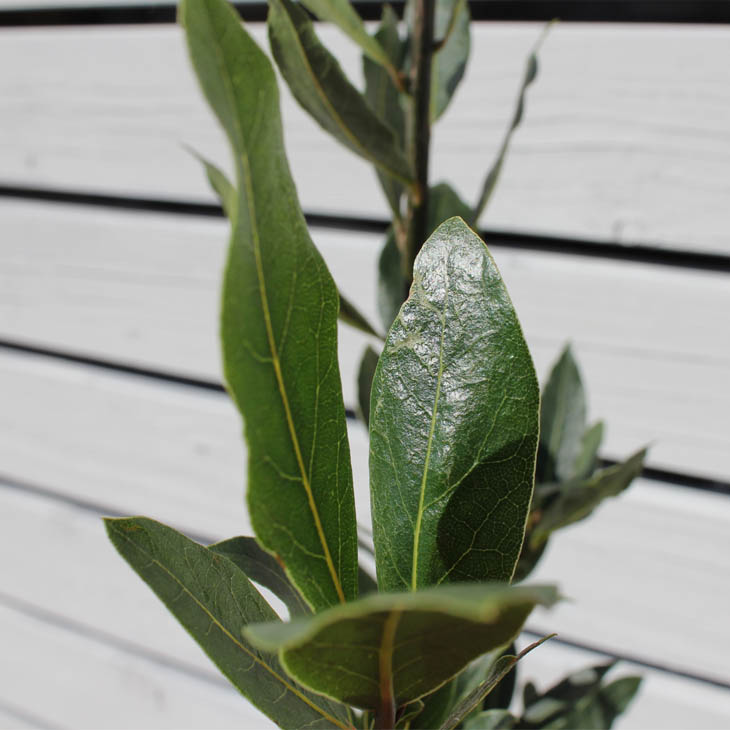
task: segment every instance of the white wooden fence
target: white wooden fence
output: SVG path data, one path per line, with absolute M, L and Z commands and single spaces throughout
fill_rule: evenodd
M 238 417 L 225 396 L 214 390 L 123 370 L 122 365 L 200 381 L 218 381 L 217 294 L 227 229 L 222 219 L 18 198 L 19 188 L 211 203 L 201 169 L 181 145 L 185 143 L 226 164 L 227 150 L 193 80 L 177 26 L 0 28 L 0 250 L 0 727 L 178 728 L 269 727 L 219 676 L 211 664 L 119 557 L 103 535 L 99 514 L 143 513 L 212 540 L 250 531 L 243 504 L 245 461 Z M 619 726 L 625 728 L 730 727 L 730 581 L 730 496 L 721 490 L 729 479 L 730 275 L 726 272 L 493 247 L 543 376 L 566 338 L 574 342 L 590 392 L 592 417 L 605 417 L 609 427 L 604 456 L 617 458 L 651 442 L 649 465 L 685 482 L 716 481 L 719 493 L 643 479 L 589 521 L 562 532 L 553 542 L 537 577 L 557 582 L 573 601 L 530 619 L 532 630 L 559 631 L 561 637 L 525 659 L 522 674 L 544 685 L 606 654 L 630 657 L 615 672 L 641 672 L 647 677 L 640 695 Z M 730 255 L 730 27 L 567 25 L 552 30 L 541 54 L 541 71 L 497 194 L 481 224 L 491 228 Z M 536 24 L 496 24 L 476 26 L 468 76 L 436 135 L 435 179 L 452 179 L 465 198 L 473 198 L 509 115 L 525 57 L 540 29 Z M 386 214 L 373 175 L 360 160 L 337 148 L 281 90 L 288 147 L 304 210 L 373 216 Z M 374 234 L 312 229 L 338 284 L 374 318 L 375 263 L 381 241 Z M 368 524 L 366 433 L 356 422 L 350 426 L 360 521 Z M 346 403 L 354 404 L 354 373 L 365 338 L 342 327 L 340 347 Z M 360 75 L 357 53 L 332 29 L 320 33 L 354 79 Z M 249 28 L 264 45 L 264 27 Z

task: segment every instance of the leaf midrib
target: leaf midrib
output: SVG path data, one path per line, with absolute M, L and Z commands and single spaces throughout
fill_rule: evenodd
M 136 550 L 142 554 L 153 564 L 159 567 L 193 602 L 208 618 L 214 626 L 220 630 L 231 642 L 244 652 L 258 665 L 268 672 L 287 689 L 324 718 L 343 730 L 351 730 L 346 725 L 315 704 L 287 681 L 234 636 L 211 612 L 176 575 L 161 562 L 121 531 L 116 530 L 117 535 L 126 541 Z
M 228 92 L 232 110 L 232 118 L 239 144 L 240 167 L 244 176 L 247 195 L 245 200 L 249 213 L 259 289 L 269 348 L 278 388 L 284 410 L 291 439 L 302 480 L 319 539 L 323 549 L 325 560 L 340 602 L 345 603 L 345 596 L 338 576 L 336 572 L 304 463 L 283 379 L 280 362 L 272 327 L 262 261 L 250 165 L 244 142 L 244 137 L 236 109 L 236 102 L 231 73 L 220 45 L 217 41 L 214 46 L 222 71 L 223 82 Z M 239 227 L 238 214 L 234 227 Z M 217 35 L 213 33 L 214 39 L 218 40 Z

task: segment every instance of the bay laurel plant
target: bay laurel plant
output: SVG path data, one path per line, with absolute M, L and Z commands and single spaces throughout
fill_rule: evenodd
M 254 537 L 236 537 L 204 547 L 166 525 L 141 517 L 106 520 L 108 534 L 115 547 L 172 612 L 236 688 L 275 723 L 284 728 L 382 728 L 609 727 L 639 687 L 635 676 L 605 682 L 610 665 L 599 665 L 567 678 L 541 694 L 528 683 L 521 717 L 510 714 L 515 663 L 544 638 L 518 653 L 512 644 L 534 607 L 553 605 L 560 597 L 553 586 L 517 584 L 531 572 L 553 531 L 587 515 L 604 498 L 625 488 L 641 467 L 643 451 L 619 465 L 599 470 L 597 456 L 603 427 L 586 425 L 584 392 L 570 349 L 557 362 L 541 399 L 533 364 L 514 308 L 492 256 L 473 228 L 498 176 L 511 130 L 474 209 L 468 209 L 448 186 L 427 187 L 428 129 L 446 106 L 463 72 L 468 46 L 468 8 L 464 0 L 421 0 L 406 9 L 407 38 L 401 40 L 395 15 L 387 7 L 380 29 L 372 37 L 346 0 L 307 0 L 304 5 L 324 20 L 336 23 L 365 53 L 366 92 L 358 92 L 318 40 L 308 14 L 288 0 L 270 0 L 269 27 L 273 55 L 294 96 L 335 138 L 374 164 L 394 216 L 380 262 L 381 312 L 387 332 L 381 352 L 366 352 L 360 374 L 360 406 L 369 425 L 371 515 L 376 579 L 359 564 L 353 480 L 337 354 L 337 318 L 378 334 L 338 291 L 306 228 L 284 150 L 277 83 L 273 68 L 225 0 L 183 0 L 180 13 L 192 62 L 204 94 L 227 135 L 233 153 L 234 181 L 206 162 L 208 176 L 220 196 L 232 228 L 222 292 L 221 334 L 226 387 L 242 416 L 248 455 L 247 500 Z M 524 89 L 537 72 L 533 53 L 511 129 L 520 122 Z M 268 589 L 286 609 L 280 617 L 258 588 Z

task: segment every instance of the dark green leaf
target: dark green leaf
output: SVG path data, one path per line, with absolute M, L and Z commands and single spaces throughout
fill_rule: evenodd
M 456 691 L 456 677 L 430 694 L 427 695 L 417 702 L 422 706 L 417 714 L 417 720 L 414 720 L 410 727 L 429 728 L 438 728 L 444 720 L 453 703 Z M 413 704 L 406 707 L 412 708 Z
M 510 706 L 514 692 L 516 684 L 518 672 L 516 665 L 513 670 L 506 675 L 487 696 L 482 706 L 483 710 L 506 708 Z M 517 646 L 513 643 L 501 654 L 506 655 L 515 655 Z
M 369 709 L 380 706 L 381 696 L 392 697 L 397 707 L 413 702 L 437 688 L 452 677 L 474 658 L 512 640 L 535 605 L 550 605 L 558 598 L 555 589 L 547 586 L 515 587 L 498 584 L 462 585 L 436 587 L 416 592 L 375 595 L 329 609 L 312 617 L 298 618 L 287 624 L 277 622 L 247 627 L 244 631 L 254 644 L 268 651 L 278 650 L 283 665 L 292 676 L 311 689 L 354 706 Z
M 365 350 L 361 361 L 358 373 L 358 402 L 360 415 L 365 424 L 368 425 L 370 416 L 370 398 L 373 378 L 378 361 L 380 355 L 369 345 Z
M 382 339 L 382 335 L 376 331 L 363 314 L 358 310 L 356 306 L 352 303 L 340 293 L 339 296 L 339 319 L 350 326 L 368 334 Z
M 441 730 L 453 730 L 466 718 L 479 708 L 487 696 L 525 655 L 539 646 L 554 635 L 544 637 L 531 644 L 517 655 L 503 655 L 499 657 L 492 667 L 489 674 L 485 680 L 454 707 L 441 727 Z
M 440 47 L 434 55 L 431 74 L 431 121 L 438 119 L 447 108 L 459 83 L 463 77 L 470 50 L 470 14 L 467 0 L 436 0 L 436 37 L 442 39 Z
M 363 56 L 363 69 L 365 81 L 365 98 L 380 120 L 392 129 L 401 148 L 404 143 L 404 115 L 399 92 L 393 82 L 391 75 L 380 64 L 373 62 L 368 56 Z M 375 37 L 387 54 L 395 68 L 400 68 L 403 55 L 403 44 L 399 36 L 397 16 L 389 5 L 384 5 L 381 24 Z M 392 177 L 377 171 L 378 178 L 395 219 L 401 218 L 401 198 L 404 187 Z
M 370 429 L 371 447 L 370 469 L 373 525 L 380 590 L 415 589 L 443 582 L 510 580 L 521 548 L 532 491 L 538 427 L 539 392 L 530 355 L 506 288 L 486 245 L 460 219 L 454 218 L 441 225 L 426 243 L 416 259 L 411 295 L 390 330 L 373 382 Z
M 221 330 L 225 379 L 231 394 L 244 419 L 248 450 L 248 498 L 252 524 L 260 543 L 283 562 L 288 575 L 310 605 L 319 609 L 357 596 L 357 544 L 353 488 L 337 354 L 338 294 L 329 272 L 309 237 L 285 156 L 275 76 L 271 64 L 242 27 L 237 13 L 223 0 L 184 0 L 180 9 L 192 61 L 205 94 L 228 135 L 234 154 L 238 197 L 224 281 Z
M 524 113 L 526 92 L 529 85 L 533 83 L 537 76 L 538 70 L 538 62 L 537 53 L 546 33 L 550 26 L 548 25 L 536 44 L 528 58 L 511 123 L 504 137 L 496 158 L 484 181 L 480 195 L 471 220 L 475 225 L 484 211 L 489 201 L 497 183 L 511 141 L 512 135 L 523 119 Z
M 370 161 L 386 173 L 407 184 L 412 182 L 413 174 L 402 152 L 394 131 L 379 120 L 364 98 L 347 79 L 337 61 L 319 41 L 307 14 L 289 0 L 270 0 L 268 20 L 269 36 L 273 54 L 281 72 L 297 101 L 322 127 L 352 151 Z
M 261 548 L 253 537 L 235 537 L 209 546 L 209 549 L 227 558 L 241 569 L 249 579 L 270 590 L 286 605 L 291 615 L 305 615 L 310 613 L 309 607 L 288 579 L 284 570 L 275 558 Z
M 558 485 L 560 493 L 543 508 L 539 520 L 530 535 L 530 544 L 537 546 L 548 538 L 552 531 L 586 518 L 605 498 L 615 496 L 627 488 L 630 484 L 641 472 L 647 449 L 643 449 L 633 455 L 625 462 L 596 472 L 588 480 L 577 480 Z
M 384 328 L 388 330 L 396 317 L 405 297 L 406 285 L 402 270 L 400 253 L 397 247 L 393 228 L 389 227 L 384 246 L 381 252 L 378 263 L 377 305 L 379 315 Z
M 254 649 L 242 635 L 242 630 L 249 623 L 276 620 L 276 615 L 239 568 L 226 558 L 194 542 L 172 529 L 148 518 L 105 519 L 108 536 L 122 556 L 150 587 L 237 689 L 257 707 L 283 728 L 309 726 L 316 728 L 348 727 L 344 709 L 299 687 L 286 675 L 275 655 Z
M 395 72 L 390 55 L 380 43 L 377 37 L 373 38 L 367 32 L 360 17 L 357 12 L 348 0 L 301 0 L 302 4 L 320 20 L 335 24 L 347 35 L 373 60 Z
M 557 481 L 564 481 L 573 477 L 576 461 L 581 453 L 582 439 L 585 430 L 586 414 L 585 394 L 579 371 L 570 347 L 566 346 L 560 357 L 552 369 L 548 380 L 543 390 L 540 413 L 540 444 L 542 468 L 538 472 L 537 483 Z
M 510 730 L 514 727 L 517 720 L 508 710 L 502 709 L 491 709 L 477 714 L 465 721 L 462 726 L 463 730 Z
M 579 451 L 573 466 L 573 477 L 578 478 L 585 478 L 590 476 L 595 470 L 598 458 L 598 452 L 603 438 L 604 428 L 603 422 L 599 421 L 586 429 L 582 437 Z

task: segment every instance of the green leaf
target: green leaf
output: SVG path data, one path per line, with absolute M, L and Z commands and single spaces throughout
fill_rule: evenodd
M 604 422 L 600 421 L 587 428 L 584 432 L 582 437 L 579 451 L 573 466 L 573 472 L 572 476 L 576 478 L 585 478 L 590 476 L 595 470 L 598 458 L 598 452 L 603 438 L 604 428 Z
M 434 55 L 431 74 L 431 121 L 438 119 L 447 108 L 464 74 L 470 50 L 470 14 L 467 0 L 436 0 L 435 36 L 443 41 Z
M 615 496 L 627 488 L 641 472 L 647 449 L 642 449 L 633 455 L 625 462 L 596 472 L 588 480 L 577 480 L 558 485 L 559 493 L 542 508 L 540 518 L 530 535 L 530 545 L 538 546 L 547 539 L 552 532 L 560 528 L 581 520 L 588 516 L 604 499 Z
M 298 618 L 287 624 L 277 622 L 246 627 L 245 634 L 254 644 L 267 651 L 278 651 L 283 665 L 294 678 L 314 691 L 365 710 L 380 707 L 382 698 L 393 698 L 396 708 L 413 702 L 445 683 L 475 657 L 512 640 L 535 605 L 550 605 L 558 598 L 555 589 L 547 586 L 515 587 L 500 584 L 472 585 L 441 586 L 417 592 L 373 595 L 341 606 L 337 606 L 311 617 Z
M 426 728 L 437 728 L 441 725 L 453 704 L 457 686 L 455 678 L 443 685 L 432 693 L 425 696 L 417 702 L 422 703 L 422 708 L 418 715 L 418 719 L 414 724 L 415 727 Z
M 377 583 L 367 570 L 360 566 L 358 572 L 359 595 L 362 596 L 368 595 L 373 593 L 377 593 Z
M 401 105 L 400 94 L 393 82 L 390 74 L 379 64 L 374 62 L 367 56 L 363 56 L 363 70 L 365 81 L 365 98 L 379 119 L 394 131 L 397 142 L 402 148 L 405 136 L 404 129 L 405 125 L 403 109 Z M 403 45 L 398 32 L 398 19 L 390 5 L 384 5 L 381 23 L 375 37 L 387 54 L 394 67 L 400 68 L 403 56 Z M 395 219 L 401 219 L 401 198 L 404 187 L 392 177 L 377 170 L 378 178 Z
M 388 230 L 385 242 L 378 261 L 377 307 L 381 322 L 386 330 L 389 329 L 397 315 L 403 302 L 406 289 L 406 285 L 402 270 L 400 253 L 397 247 L 394 231 L 392 225 Z
M 184 0 L 180 8 L 190 54 L 203 91 L 227 134 L 234 153 L 237 196 L 223 290 L 221 330 L 225 379 L 231 394 L 244 419 L 248 451 L 248 500 L 252 524 L 261 545 L 283 562 L 288 576 L 313 608 L 320 609 L 357 596 L 357 539 L 350 458 L 337 357 L 338 294 L 329 272 L 309 237 L 285 156 L 275 74 L 270 62 L 242 27 L 234 9 L 223 0 Z
M 381 590 L 412 590 L 442 582 L 510 580 L 521 548 L 532 492 L 538 429 L 539 392 L 530 355 L 508 294 L 493 259 L 481 239 L 457 217 L 442 224 L 423 247 L 416 260 L 411 295 L 390 330 L 375 375 L 371 400 L 370 442 L 371 499 L 378 579 Z
M 542 394 L 540 414 L 540 457 L 541 467 L 538 471 L 537 482 L 563 481 L 573 477 L 575 464 L 581 453 L 582 443 L 586 420 L 586 409 L 585 394 L 579 371 L 570 346 L 566 346 L 551 372 Z
M 633 676 L 623 677 L 608 684 L 604 683 L 605 674 L 614 666 L 614 661 L 610 663 L 587 668 L 571 675 L 540 695 L 533 690 L 525 701 L 525 711 L 519 722 L 519 727 L 534 730 L 545 728 L 568 730 L 578 727 L 587 730 L 605 730 L 611 727 L 616 718 L 625 710 L 639 688 L 641 678 Z
M 402 271 L 401 258 L 396 243 L 393 226 L 388 231 L 385 243 L 378 262 L 378 281 L 377 300 L 378 312 L 385 329 L 389 329 L 396 317 L 404 300 L 406 286 Z M 427 229 L 427 233 L 429 237 L 439 225 L 449 218 L 457 216 L 467 219 L 470 215 L 470 209 L 447 183 L 439 183 L 429 189 L 429 199 Z
M 268 23 L 272 52 L 282 74 L 297 101 L 322 127 L 352 151 L 370 161 L 386 173 L 407 184 L 412 182 L 413 174 L 402 152 L 394 131 L 379 120 L 364 98 L 347 79 L 337 61 L 317 38 L 312 23 L 304 11 L 288 0 L 270 0 Z
M 517 719 L 508 710 L 500 709 L 491 709 L 475 715 L 464 722 L 462 726 L 463 730 L 510 730 L 515 726 Z
M 121 519 L 105 519 L 105 525 L 110 539 L 121 555 L 158 596 L 234 686 L 253 704 L 282 727 L 348 728 L 344 709 L 313 695 L 296 684 L 286 675 L 275 655 L 254 649 L 242 635 L 242 630 L 249 623 L 276 620 L 276 615 L 238 567 L 232 561 L 192 541 L 169 527 L 145 518 L 134 517 Z
M 235 209 L 237 194 L 236 188 L 230 181 L 222 170 L 193 150 L 189 150 L 201 163 L 204 167 L 210 186 L 216 194 L 220 201 L 225 215 L 230 219 Z
M 385 67 L 391 69 L 392 73 L 396 72 L 387 49 L 382 46 L 377 37 L 370 36 L 365 28 L 361 18 L 348 0 L 301 0 L 302 4 L 320 20 L 333 23 L 348 36 L 373 60 Z
M 529 56 L 526 65 L 516 105 L 511 122 L 500 146 L 495 160 L 486 177 L 477 203 L 470 221 L 476 224 L 484 211 L 496 186 L 514 132 L 521 122 L 524 116 L 525 100 L 527 88 L 534 82 L 538 73 L 538 62 L 537 53 L 552 23 L 546 27 Z
M 383 339 L 382 335 L 376 331 L 363 314 L 358 310 L 356 306 L 343 295 L 339 292 L 339 319 L 350 326 L 367 334 Z
M 441 730 L 453 730 L 466 718 L 479 708 L 487 696 L 525 655 L 539 646 L 554 635 L 544 637 L 531 644 L 517 655 L 501 655 L 494 664 L 485 680 L 454 707 L 446 720 L 441 727 Z
M 370 398 L 372 385 L 372 381 L 379 358 L 379 354 L 369 345 L 365 350 L 362 357 L 358 373 L 358 402 L 360 415 L 365 424 L 368 425 L 370 416 Z
M 287 607 L 292 616 L 310 614 L 310 608 L 288 579 L 284 570 L 275 558 L 261 548 L 253 537 L 235 537 L 209 546 L 209 550 L 227 558 L 241 569 L 248 579 L 272 591 Z

